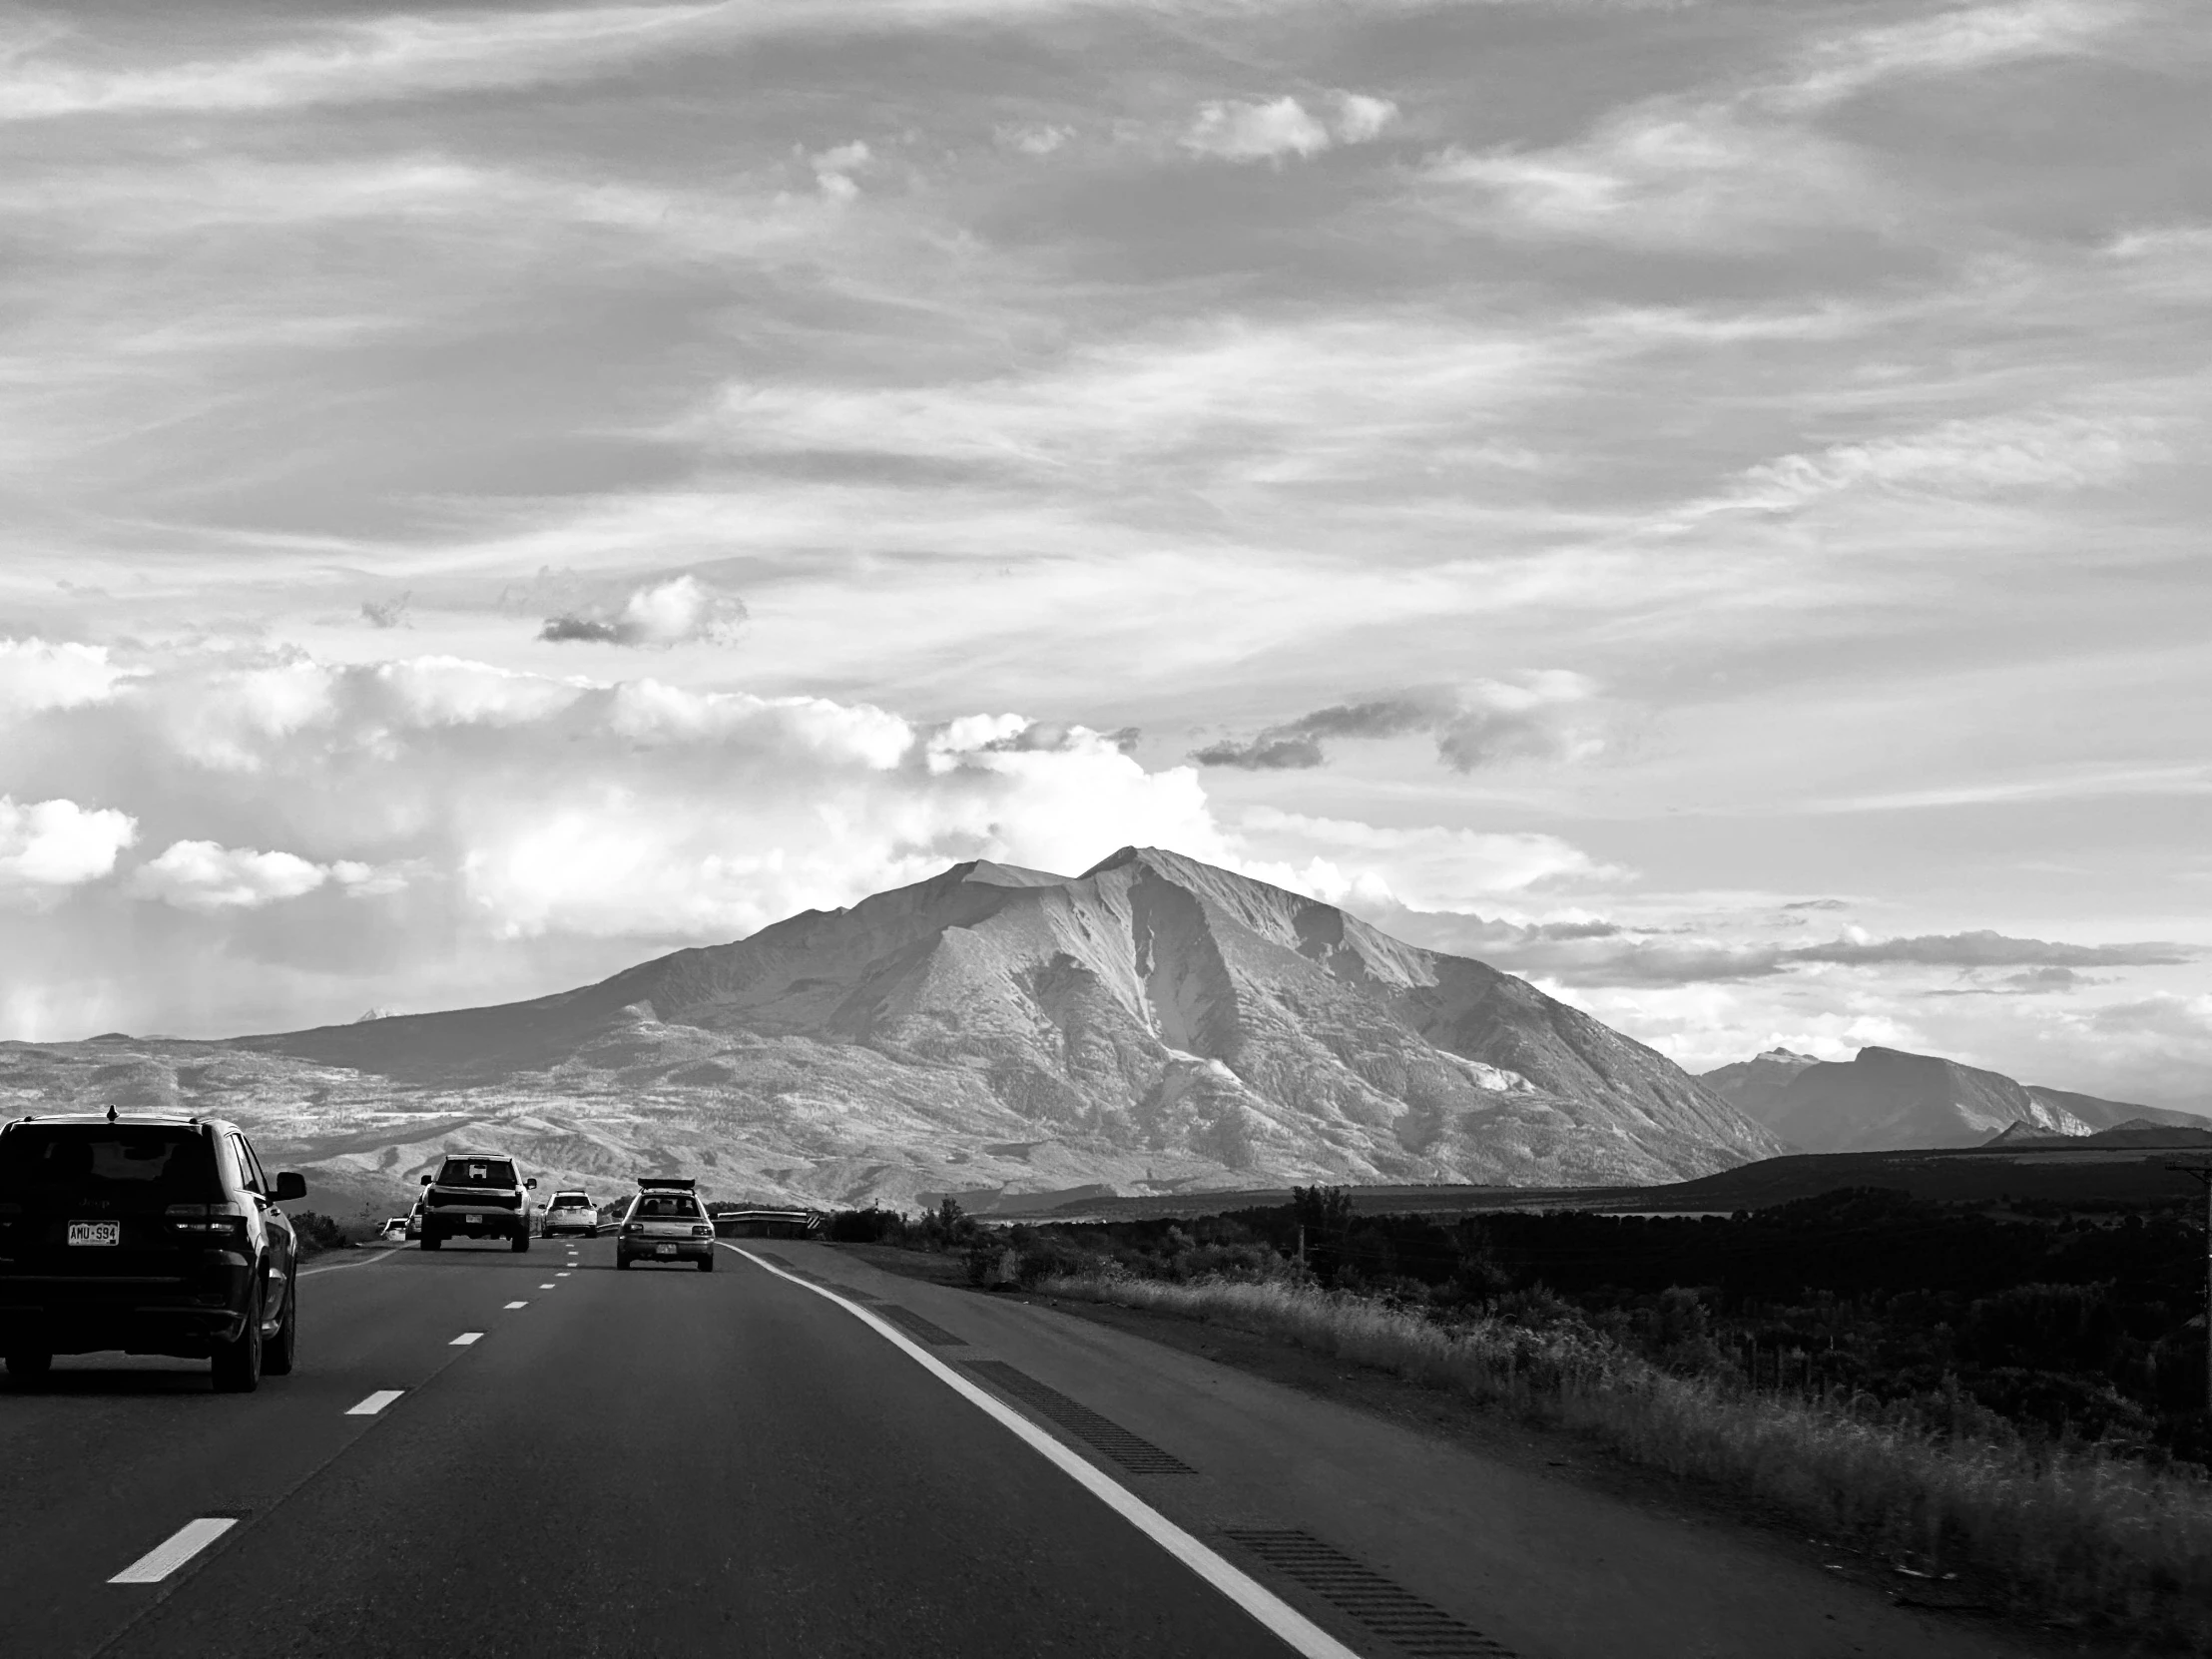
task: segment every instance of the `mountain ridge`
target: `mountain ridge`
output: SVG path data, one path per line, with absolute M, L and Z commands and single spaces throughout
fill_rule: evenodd
M 800 912 L 733 943 L 684 948 L 575 989 L 518 1002 L 247 1036 L 205 1046 L 218 1060 L 141 1055 L 146 1089 L 179 1100 L 194 1092 L 176 1079 L 260 1066 L 261 1088 L 292 1075 L 377 1112 L 467 1117 L 559 1176 L 615 1167 L 631 1148 L 743 1196 L 834 1203 L 910 1201 L 923 1190 L 1172 1189 L 1249 1180 L 1496 1180 L 1538 1184 L 1686 1178 L 1773 1153 L 1781 1143 L 1661 1055 L 1496 968 L 1406 944 L 1331 905 L 1167 850 L 1125 846 L 1074 877 L 974 859 L 836 910 Z M 293 1103 L 279 1114 L 303 1154 L 329 1140 L 365 1179 L 410 1173 L 422 1147 Z
M 1814 1153 L 1978 1145 L 1998 1135 L 2084 1137 L 2140 1119 L 2174 1127 L 2203 1127 L 2204 1121 L 2182 1113 L 2018 1082 L 2003 1074 L 1936 1056 L 1868 1045 L 1849 1062 L 1828 1062 L 1780 1048 L 1702 1074 L 1701 1081 L 1798 1150 Z

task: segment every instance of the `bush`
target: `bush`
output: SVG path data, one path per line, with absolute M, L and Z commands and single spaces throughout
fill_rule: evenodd
M 307 1259 L 328 1251 L 355 1248 L 353 1240 L 348 1237 L 340 1224 L 328 1216 L 308 1210 L 293 1214 L 292 1219 L 299 1257 Z

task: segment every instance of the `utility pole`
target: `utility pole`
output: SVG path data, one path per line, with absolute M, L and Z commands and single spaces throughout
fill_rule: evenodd
M 2206 1225 L 2207 1269 L 2206 1343 L 2207 1365 L 2207 1410 L 2212 1413 L 2212 1164 L 2194 1165 L 2168 1165 L 2168 1170 L 2189 1175 L 2205 1190 L 2207 1205 Z

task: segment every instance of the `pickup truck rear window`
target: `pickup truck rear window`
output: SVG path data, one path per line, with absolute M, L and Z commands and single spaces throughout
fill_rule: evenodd
M 518 1184 L 512 1162 L 498 1159 L 451 1160 L 443 1168 L 434 1184 L 445 1187 L 472 1188 L 513 1188 Z
M 128 1208 L 157 1207 L 174 1202 L 215 1202 L 224 1197 L 212 1149 L 202 1133 L 182 1126 L 19 1125 L 0 1135 L 0 1196 L 21 1203 L 107 1200 Z

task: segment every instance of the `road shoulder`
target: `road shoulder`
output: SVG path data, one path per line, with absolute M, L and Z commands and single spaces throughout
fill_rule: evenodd
M 1996 1637 L 2022 1654 L 2113 1654 L 2138 1651 L 2122 1639 L 2004 1616 L 2000 1591 L 1964 1580 L 1936 1584 L 1900 1573 L 1892 1563 L 1846 1545 L 1812 1537 L 1787 1513 L 1702 1482 L 1637 1465 L 1580 1436 L 1503 1417 L 1449 1393 L 1412 1383 L 1388 1372 L 1199 1318 L 1073 1298 L 1004 1291 L 986 1292 L 968 1284 L 960 1258 L 872 1246 L 830 1247 L 880 1270 L 989 1302 L 1019 1301 L 1246 1374 L 1435 1441 L 1533 1478 L 1574 1487 L 1592 1497 L 1732 1538 L 1739 1546 L 1788 1560 L 1899 1608 L 1913 1610 L 1958 1629 Z

